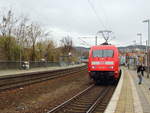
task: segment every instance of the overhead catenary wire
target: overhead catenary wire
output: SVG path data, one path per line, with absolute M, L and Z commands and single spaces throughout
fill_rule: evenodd
M 88 0 L 88 2 L 91 8 L 96 16 L 96 17 L 100 24 L 101 25 L 106 29 L 108 28 L 104 25 L 104 23 L 99 15 L 96 10 L 94 6 L 91 2 L 92 1 Z
M 82 45 L 83 44 L 87 46 L 91 47 L 92 45 L 85 41 L 79 37 L 80 41 L 82 41 Z
M 108 28 L 111 28 L 111 25 L 110 25 L 108 16 L 104 7 L 103 6 L 102 0 L 98 1 L 100 2 L 100 7 L 103 11 L 102 12 L 105 18 L 106 23 L 105 23 Z
M 101 17 L 97 12 L 95 7 L 91 0 L 88 0 L 88 2 L 96 17 L 100 25 L 106 30 L 109 30 L 107 29 L 108 25 L 107 27 L 106 25 L 103 21 Z M 105 37 L 103 32 L 102 35 L 104 37 Z M 106 16 L 106 15 L 105 14 L 105 16 Z M 109 36 L 109 38 L 110 38 L 110 37 Z M 108 40 L 108 39 L 107 38 L 107 40 Z M 112 39 L 111 38 L 111 40 L 112 40 Z

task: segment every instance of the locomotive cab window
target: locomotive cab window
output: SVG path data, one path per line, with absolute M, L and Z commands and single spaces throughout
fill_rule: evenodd
M 92 54 L 94 58 L 95 57 L 113 57 L 114 55 L 114 51 L 112 50 L 93 50 Z

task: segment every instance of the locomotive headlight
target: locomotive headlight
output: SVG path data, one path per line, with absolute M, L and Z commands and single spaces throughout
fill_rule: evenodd
M 93 69 L 94 69 L 97 67 L 95 66 L 90 67 Z
M 108 68 L 113 69 L 114 67 L 113 66 L 109 66 Z

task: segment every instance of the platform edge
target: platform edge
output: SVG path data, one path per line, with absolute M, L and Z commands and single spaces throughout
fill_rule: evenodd
M 104 112 L 105 113 L 114 113 L 116 109 L 117 105 L 117 103 L 119 99 L 120 96 L 123 83 L 124 74 L 124 70 L 122 67 L 122 75 L 121 76 L 118 84 L 112 97 L 109 103 Z

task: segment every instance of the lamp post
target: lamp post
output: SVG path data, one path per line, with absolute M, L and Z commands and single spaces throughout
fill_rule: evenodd
M 148 19 L 146 20 L 144 20 L 143 23 L 148 23 L 148 41 L 147 54 L 147 64 L 148 68 L 147 73 L 147 78 L 149 78 L 149 73 L 150 71 L 149 66 L 150 68 L 149 58 L 150 54 L 149 56 L 149 49 L 150 39 L 150 35 L 149 31 L 150 33 L 149 28 L 149 22 L 150 20 Z
M 146 63 L 145 63 L 147 67 L 148 65 L 148 61 L 147 63 L 148 59 L 147 61 L 148 57 L 148 54 L 147 56 L 148 50 L 148 41 L 146 39 L 146 53 L 145 51 L 146 55 Z
M 22 54 L 21 56 L 21 44 L 20 37 L 17 41 L 19 45 L 19 69 L 22 69 L 21 58 Z
M 140 45 L 142 45 L 142 33 L 137 33 L 137 36 L 141 37 L 140 38 Z
M 97 45 L 97 34 L 95 37 L 95 45 Z
M 20 59 L 19 57 L 20 61 L 20 69 L 22 69 L 22 65 L 21 60 L 22 62 L 21 56 L 22 58 L 21 49 L 21 43 L 20 46 Z

